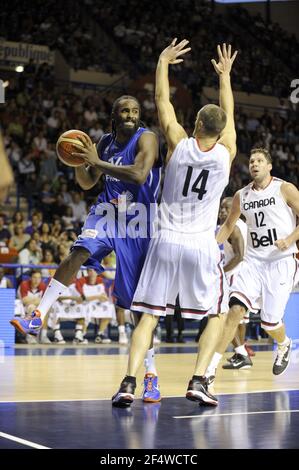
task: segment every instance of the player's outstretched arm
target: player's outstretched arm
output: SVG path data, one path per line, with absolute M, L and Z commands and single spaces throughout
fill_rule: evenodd
M 221 244 L 228 239 L 233 231 L 234 228 L 236 223 L 239 218 L 241 213 L 240 208 L 240 193 L 239 191 L 234 195 L 230 212 L 227 218 L 224 223 L 221 227 L 216 237 L 218 244 Z
M 235 157 L 237 149 L 236 146 L 236 135 L 234 119 L 234 99 L 231 84 L 231 80 L 230 75 L 233 63 L 237 55 L 237 51 L 232 55 L 231 45 L 226 46 L 225 42 L 221 49 L 220 45 L 217 46 L 218 58 L 218 63 L 213 58 L 211 61 L 215 70 L 219 77 L 220 95 L 219 99 L 220 101 L 220 107 L 226 112 L 227 118 L 227 123 L 221 134 L 219 142 L 226 146 L 229 151 L 231 159 L 231 163 Z
M 175 38 L 167 48 L 162 51 L 159 58 L 156 70 L 156 77 L 155 100 L 158 112 L 160 126 L 167 141 L 169 151 L 173 151 L 179 141 L 188 136 L 183 128 L 177 121 L 176 115 L 173 106 L 170 101 L 170 91 L 168 74 L 169 64 L 177 64 L 184 61 L 180 57 L 190 51 L 192 49 L 186 45 L 188 45 L 189 41 L 185 39 L 176 45 L 177 39 Z

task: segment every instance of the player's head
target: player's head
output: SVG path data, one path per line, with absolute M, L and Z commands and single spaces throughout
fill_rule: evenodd
M 233 197 L 225 197 L 221 202 L 219 212 L 219 220 L 221 224 L 225 221 L 230 211 L 232 204 Z
M 194 131 L 193 134 L 194 137 L 201 136 L 213 137 L 217 138 L 220 134 L 224 128 L 226 124 L 227 118 L 226 114 L 224 110 L 218 106 L 213 104 L 209 104 L 202 107 L 199 111 L 196 118 Z
M 135 97 L 128 95 L 123 95 L 116 100 L 113 104 L 111 117 L 112 121 L 112 131 L 114 134 L 119 133 L 123 134 L 129 137 L 134 134 L 140 125 L 141 109 L 139 101 Z
M 251 176 L 254 181 L 259 182 L 263 181 L 267 177 L 269 176 L 272 169 L 272 159 L 270 154 L 268 150 L 264 148 L 253 148 L 250 155 L 249 162 L 249 171 Z

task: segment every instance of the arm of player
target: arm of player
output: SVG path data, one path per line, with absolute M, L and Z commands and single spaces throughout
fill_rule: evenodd
M 236 50 L 232 56 L 231 48 L 231 44 L 226 47 L 226 43 L 222 45 L 222 51 L 219 45 L 217 46 L 218 58 L 218 63 L 213 59 L 211 61 L 217 74 L 219 75 L 220 97 L 219 96 L 220 106 L 226 113 L 227 117 L 227 122 L 225 127 L 221 133 L 220 140 L 217 142 L 224 145 L 228 150 L 230 154 L 230 161 L 232 162 L 236 155 L 237 150 L 236 145 L 236 133 L 234 119 L 234 101 L 231 84 L 230 74 L 233 63 L 237 55 L 237 51 Z
M 241 213 L 240 208 L 240 197 L 239 190 L 235 195 L 233 199 L 231 209 L 229 214 L 223 225 L 221 227 L 216 237 L 217 243 L 221 244 L 230 237 L 231 233 L 232 233 L 236 223 L 239 218 Z
M 13 183 L 13 173 L 6 154 L 5 151 L 3 142 L 1 134 L 0 135 L 0 163 L 1 169 L 0 190 L 0 203 L 4 201 L 6 197 L 9 186 Z
M 299 192 L 297 188 L 293 184 L 284 182 L 281 186 L 281 191 L 282 195 L 286 202 L 299 218 Z M 278 249 L 282 251 L 287 249 L 292 244 L 299 240 L 299 224 L 295 229 L 289 236 L 284 239 L 278 239 L 275 243 Z
M 244 240 L 241 232 L 238 226 L 235 226 L 229 238 L 229 241 L 232 247 L 234 254 L 233 258 L 224 266 L 224 272 L 228 272 L 232 270 L 243 260 L 244 254 Z
M 168 161 L 175 147 L 184 138 L 188 136 L 182 126 L 177 121 L 176 115 L 172 104 L 170 101 L 170 93 L 168 72 L 169 64 L 176 64 L 184 61 L 183 59 L 177 58 L 191 50 L 191 47 L 185 48 L 189 42 L 188 40 L 184 40 L 176 45 L 176 37 L 167 48 L 162 51 L 159 58 L 156 70 L 156 79 L 155 100 L 158 112 L 159 122 L 163 133 L 166 139 L 168 146 L 168 152 L 166 162 Z
M 75 174 L 76 180 L 80 186 L 83 190 L 88 190 L 95 186 L 96 184 L 99 180 L 102 174 L 102 172 L 100 169 L 89 166 L 82 165 L 80 166 L 75 168 Z
M 88 164 L 104 173 L 126 182 L 139 185 L 144 184 L 150 171 L 158 157 L 158 153 L 159 153 L 157 136 L 151 132 L 144 132 L 140 137 L 138 141 L 137 152 L 133 165 L 116 165 L 100 160 L 96 151 L 83 136 L 79 139 L 84 143 L 84 150 L 81 146 L 81 153 L 73 153 L 73 155 L 78 155 L 84 158 L 87 164 Z

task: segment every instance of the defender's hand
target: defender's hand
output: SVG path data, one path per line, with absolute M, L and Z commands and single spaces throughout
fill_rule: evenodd
M 180 43 L 176 45 L 177 38 L 174 38 L 170 45 L 165 49 L 164 49 L 160 55 L 160 59 L 166 61 L 170 64 L 177 64 L 184 61 L 182 59 L 177 58 L 185 54 L 191 50 L 191 47 L 189 47 L 185 48 L 189 42 L 189 41 L 185 39 L 180 42 Z
M 211 61 L 217 74 L 220 75 L 225 73 L 229 74 L 231 70 L 234 61 L 237 55 L 238 51 L 235 51 L 233 55 L 232 54 L 231 47 L 230 43 L 227 48 L 225 43 L 224 43 L 221 50 L 221 48 L 219 44 L 217 47 L 218 57 L 218 64 L 213 58 Z

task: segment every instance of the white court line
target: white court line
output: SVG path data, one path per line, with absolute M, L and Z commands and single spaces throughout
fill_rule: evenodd
M 173 418 L 178 419 L 187 419 L 212 417 L 233 416 L 247 415 L 260 414 L 282 413 L 294 413 L 299 412 L 299 408 L 298 410 L 282 410 L 264 411 L 250 412 L 230 413 L 226 413 L 212 414 L 210 415 L 206 414 L 202 415 L 184 416 L 173 416 Z
M 22 400 L 0 400 L 0 404 L 5 403 L 37 403 L 58 402 L 80 402 L 87 401 L 85 402 L 92 401 L 110 401 L 111 403 L 111 398 L 78 398 L 76 399 L 44 399 Z M 216 396 L 235 395 L 240 395 L 260 393 L 286 392 L 291 391 L 299 391 L 299 388 L 289 388 L 285 389 L 263 390 L 251 391 L 233 392 L 229 392 L 217 393 Z M 185 395 L 163 395 L 161 399 L 172 398 L 185 398 Z M 142 399 L 138 397 L 139 398 L 135 398 L 134 402 Z
M 17 442 L 24 445 L 38 449 L 51 449 L 48 447 L 46 447 L 30 441 L 8 434 L 1 432 L 0 433 L 0 437 L 2 437 L 9 440 Z

